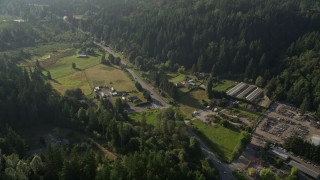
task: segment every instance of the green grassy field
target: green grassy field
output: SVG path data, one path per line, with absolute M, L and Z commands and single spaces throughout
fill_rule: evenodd
M 35 59 L 40 58 L 41 60 L 41 57 L 47 55 L 49 53 L 54 52 L 60 50 L 64 50 L 70 48 L 72 48 L 72 45 L 68 43 L 45 43 L 47 44 L 42 44 L 35 47 L 30 47 L 24 48 L 24 51 L 28 52 L 33 55 L 32 59 Z
M 233 159 L 232 154 L 234 150 L 240 143 L 242 137 L 240 132 L 237 132 L 223 127 L 219 125 L 215 126 L 209 126 L 205 124 L 199 120 L 195 120 L 192 124 L 197 127 L 199 131 L 202 138 L 210 148 L 212 148 L 214 152 L 215 152 L 224 160 L 229 161 Z
M 148 124 L 155 126 L 157 123 L 157 117 L 159 113 L 159 110 L 153 109 L 151 110 L 149 110 L 144 112 L 134 113 L 129 115 L 129 117 L 135 121 L 139 121 L 138 122 L 142 120 L 143 114 L 145 114 L 146 120 Z
M 221 80 L 213 89 L 217 91 L 224 92 L 225 92 L 237 84 L 233 81 L 227 80 Z
M 67 57 L 66 57 L 59 60 L 54 64 L 46 69 L 46 70 L 50 71 L 51 75 L 53 79 L 57 79 L 74 73 L 78 71 L 84 70 L 90 67 L 92 67 L 98 65 L 100 62 L 100 56 L 95 57 L 91 56 L 88 58 L 79 58 L 75 55 Z M 72 63 L 75 63 L 76 65 L 76 69 L 73 69 L 72 67 Z
M 177 83 L 180 82 L 185 81 L 186 76 L 185 74 L 173 73 L 169 73 L 167 74 L 169 77 L 169 81 L 173 83 Z
M 111 86 L 115 88 L 116 90 L 121 91 L 126 91 L 128 92 L 137 91 L 133 82 L 128 76 L 125 72 L 120 69 L 119 69 L 112 67 L 102 65 L 98 65 L 88 69 L 85 71 L 89 80 L 89 81 L 92 86 L 105 85 Z
M 88 95 L 92 93 L 92 88 L 96 86 L 105 85 L 113 87 L 118 91 L 124 91 L 128 92 L 132 95 L 138 96 L 141 99 L 143 99 L 143 95 L 137 91 L 133 82 L 127 75 L 126 73 L 119 69 L 99 64 L 89 68 L 82 71 L 78 71 L 74 72 L 69 75 L 58 78 L 51 82 L 52 86 L 56 89 L 63 94 L 67 89 L 76 88 L 81 88 L 84 93 Z
M 55 81 L 51 81 L 51 85 L 59 92 L 62 94 L 68 89 L 79 88 L 82 90 L 85 95 L 88 95 L 92 93 L 92 89 L 89 84 L 88 79 L 87 81 L 86 75 L 84 71 L 79 71 L 67 76 L 62 77 L 54 80 Z

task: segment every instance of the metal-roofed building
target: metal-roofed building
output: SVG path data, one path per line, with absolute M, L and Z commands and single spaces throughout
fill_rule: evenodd
M 246 96 L 250 93 L 256 89 L 256 86 L 251 85 L 239 94 L 235 97 L 239 98 L 242 98 Z
M 238 94 L 243 90 L 248 87 L 248 85 L 244 83 L 239 83 L 238 85 L 233 88 L 229 91 L 228 90 L 227 94 L 234 97 Z
M 271 150 L 269 152 L 274 155 L 286 161 L 290 158 L 290 156 L 279 150 L 275 149 Z
M 259 88 L 256 89 L 247 96 L 246 99 L 251 102 L 258 98 L 259 96 L 263 95 L 263 90 Z
M 310 176 L 316 179 L 319 179 L 320 175 L 320 173 L 313 170 L 295 161 L 291 160 L 289 163 L 289 165 L 294 166 L 292 167 L 296 167 L 301 171 L 309 176 Z

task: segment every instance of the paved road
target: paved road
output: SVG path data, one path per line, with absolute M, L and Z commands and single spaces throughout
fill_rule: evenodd
M 200 144 L 200 146 L 204 155 L 209 158 L 219 172 L 220 176 L 220 179 L 225 180 L 236 180 L 236 179 L 232 174 L 232 169 L 228 166 L 230 165 L 225 164 L 219 160 L 215 154 L 211 151 L 199 137 L 195 134 L 191 128 L 188 129 L 190 135 L 196 138 Z
M 96 42 L 94 42 L 94 43 L 102 48 L 110 54 L 111 54 L 116 57 L 118 57 L 118 56 L 115 51 L 114 51 L 109 47 L 103 45 L 103 44 Z
M 138 76 L 136 75 L 134 71 L 128 68 L 127 67 L 127 71 L 131 74 L 135 81 L 139 82 L 143 88 L 144 89 L 149 92 L 153 100 L 153 104 L 154 104 L 160 108 L 166 108 L 170 107 L 170 105 L 164 101 L 163 101 L 161 96 L 151 87 L 146 83 Z
M 131 74 L 131 75 L 134 79 L 136 81 L 140 83 L 143 88 L 144 89 L 149 92 L 153 100 L 152 107 L 161 108 L 166 108 L 170 107 L 170 105 L 164 101 L 160 95 L 150 86 L 146 83 L 137 75 L 136 74 L 132 69 L 128 68 L 125 69 Z M 101 43 L 95 42 L 95 44 L 99 46 L 109 53 L 116 57 L 118 56 L 115 51 L 114 51 L 109 47 L 102 45 Z M 122 61 L 121 63 L 123 64 L 127 64 L 126 63 Z

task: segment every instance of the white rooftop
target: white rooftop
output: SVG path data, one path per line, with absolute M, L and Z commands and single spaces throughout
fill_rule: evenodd
M 312 138 L 312 143 L 317 146 L 320 145 L 320 136 L 318 135 L 314 135 Z

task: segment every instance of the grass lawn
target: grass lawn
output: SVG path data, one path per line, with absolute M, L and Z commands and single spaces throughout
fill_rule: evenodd
M 155 126 L 157 123 L 157 117 L 159 113 L 159 110 L 153 109 L 151 110 L 150 110 L 143 112 L 134 113 L 129 115 L 129 117 L 135 121 L 139 121 L 138 122 L 142 120 L 143 114 L 145 114 L 147 123 L 148 124 Z
M 79 71 L 67 76 L 65 76 L 61 78 L 56 79 L 55 81 L 51 81 L 51 85 L 54 86 L 52 87 L 62 94 L 68 89 L 79 88 L 82 90 L 85 95 L 88 95 L 92 93 L 92 89 L 89 84 L 87 80 L 86 75 L 84 71 Z
M 185 81 L 186 76 L 185 74 L 173 73 L 169 73 L 167 74 L 169 77 L 169 81 L 173 83 L 177 83 L 180 82 Z
M 46 70 L 50 71 L 51 75 L 53 79 L 57 79 L 74 73 L 78 71 L 84 70 L 91 67 L 98 65 L 100 62 L 100 56 L 94 57 L 96 56 L 91 56 L 88 58 L 79 58 L 75 55 L 71 56 L 69 56 L 61 59 L 59 60 L 54 64 L 46 69 Z M 72 63 L 75 63 L 76 65 L 76 69 L 73 69 L 72 67 Z
M 213 151 L 217 153 L 223 160 L 230 161 L 233 159 L 232 154 L 234 150 L 240 143 L 242 137 L 240 132 L 235 131 L 221 126 L 220 125 L 214 126 L 209 126 L 205 124 L 201 121 L 200 120 L 196 120 L 191 123 L 196 126 L 200 132 L 200 136 L 202 136 L 202 138 L 209 147 L 213 149 Z
M 91 85 L 91 86 L 106 85 L 114 87 L 117 91 L 125 91 L 129 92 L 136 91 L 136 88 L 133 81 L 131 80 L 125 72 L 120 69 L 115 68 L 103 65 L 98 65 L 93 67 L 86 70 L 84 70 Z
M 225 92 L 237 84 L 233 81 L 227 80 L 221 80 L 213 89 L 217 91 L 224 92 Z
M 202 100 L 208 101 L 207 96 L 205 91 L 203 90 L 197 89 L 199 90 L 194 90 L 189 93 L 183 97 L 178 101 L 180 106 L 179 108 L 182 113 L 188 118 L 191 118 L 192 116 L 193 111 L 197 110 L 198 109 L 203 109 Z
M 85 95 L 90 95 L 92 92 L 92 88 L 96 86 L 105 85 L 114 87 L 118 91 L 123 91 L 130 92 L 130 95 L 135 95 L 142 99 L 143 95 L 137 91 L 133 82 L 126 73 L 119 69 L 99 64 L 95 66 L 89 68 L 82 71 L 77 71 L 69 75 L 59 78 L 58 78 L 51 82 L 52 86 L 56 89 L 62 94 L 68 89 L 77 88 L 81 88 Z

